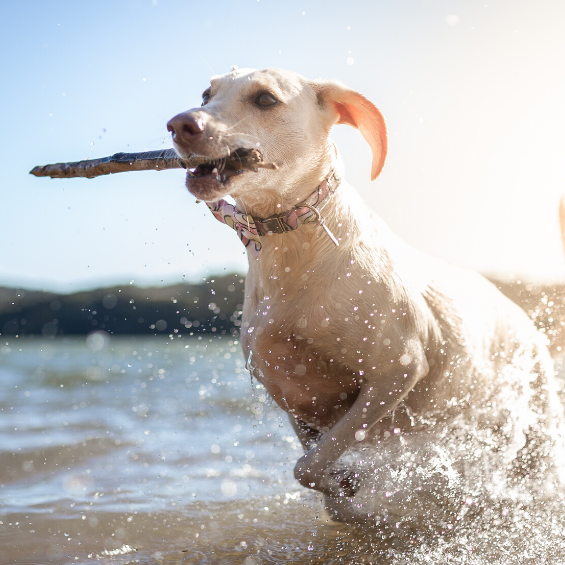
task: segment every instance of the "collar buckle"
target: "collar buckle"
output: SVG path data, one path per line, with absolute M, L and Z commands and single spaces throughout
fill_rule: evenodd
M 293 228 L 286 223 L 283 218 L 284 218 L 286 214 L 273 216 L 265 219 L 255 219 L 255 223 L 257 228 L 260 235 L 281 234 L 292 230 Z

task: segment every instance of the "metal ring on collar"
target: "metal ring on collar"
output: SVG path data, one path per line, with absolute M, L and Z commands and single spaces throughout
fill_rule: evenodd
M 311 205 L 305 203 L 300 206 L 302 206 L 306 207 L 313 211 L 316 216 L 316 223 L 319 224 L 324 221 L 318 209 Z M 304 222 L 307 223 L 312 223 L 310 222 Z

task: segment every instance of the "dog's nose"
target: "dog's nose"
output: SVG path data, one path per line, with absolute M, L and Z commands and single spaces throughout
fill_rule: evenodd
M 172 118 L 167 124 L 167 129 L 172 135 L 173 141 L 180 143 L 183 141 L 189 141 L 203 132 L 205 125 L 204 119 L 200 116 L 194 115 L 188 112 L 183 112 Z

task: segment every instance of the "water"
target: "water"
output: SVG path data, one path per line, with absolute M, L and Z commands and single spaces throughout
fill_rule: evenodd
M 37 339 L 11 339 L 0 344 L 0 563 L 94 563 L 239 564 L 250 565 L 287 563 L 344 564 L 390 563 L 551 564 L 565 563 L 565 537 L 564 492 L 556 491 L 530 497 L 470 498 L 454 501 L 448 488 L 437 506 L 457 506 L 450 520 L 436 518 L 431 513 L 428 522 L 409 529 L 392 522 L 373 527 L 340 524 L 330 521 L 317 494 L 300 487 L 293 478 L 293 467 L 302 451 L 284 414 L 270 403 L 262 388 L 251 385 L 237 341 L 230 337 L 174 338 L 96 338 Z

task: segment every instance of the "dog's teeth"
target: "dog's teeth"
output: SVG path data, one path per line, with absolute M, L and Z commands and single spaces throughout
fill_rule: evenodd
M 218 175 L 218 170 L 215 166 L 212 171 L 212 174 L 217 175 Z

